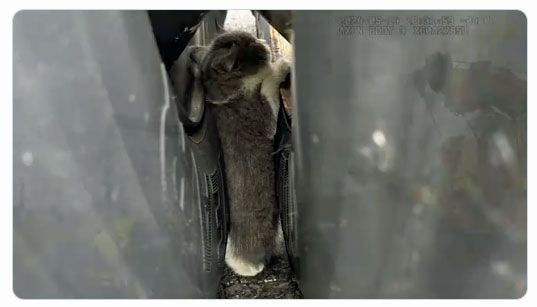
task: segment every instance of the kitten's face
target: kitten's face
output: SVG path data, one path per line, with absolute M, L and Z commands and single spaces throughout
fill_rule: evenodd
M 270 62 L 270 53 L 267 47 L 250 34 L 245 32 L 229 32 L 221 35 L 216 38 L 211 45 L 203 58 L 202 65 L 202 71 L 208 87 L 208 91 L 225 92 L 230 88 L 240 86 L 240 80 L 245 77 L 253 75 Z

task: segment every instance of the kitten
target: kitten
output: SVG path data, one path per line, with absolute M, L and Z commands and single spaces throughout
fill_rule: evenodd
M 271 65 L 270 51 L 262 42 L 246 32 L 230 32 L 219 35 L 201 56 L 201 72 L 206 98 L 215 115 L 224 157 L 226 179 L 230 205 L 230 228 L 225 259 L 228 266 L 236 273 L 243 276 L 254 276 L 263 270 L 266 261 L 275 253 L 281 254 L 284 249 L 279 220 L 275 190 L 275 172 L 272 154 L 274 150 L 273 139 L 276 129 L 276 122 L 279 105 L 279 87 L 289 72 L 289 64 L 283 60 Z

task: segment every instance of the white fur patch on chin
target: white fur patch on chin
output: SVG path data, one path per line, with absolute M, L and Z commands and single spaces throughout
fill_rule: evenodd
M 235 254 L 231 238 L 228 238 L 226 249 L 225 260 L 226 264 L 237 274 L 241 276 L 254 276 L 261 272 L 264 268 L 264 263 L 260 263 L 256 264 L 250 262 L 243 259 L 239 256 Z
M 268 64 L 262 68 L 255 74 L 242 78 L 242 89 L 249 93 L 253 92 L 257 89 L 258 85 L 262 83 L 265 79 L 271 76 L 273 72 L 271 67 L 270 64 Z

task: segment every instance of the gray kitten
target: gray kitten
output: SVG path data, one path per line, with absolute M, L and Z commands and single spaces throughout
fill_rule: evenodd
M 218 36 L 199 58 L 205 95 L 215 115 L 224 157 L 226 179 L 230 205 L 230 230 L 226 252 L 226 263 L 236 273 L 243 276 L 254 276 L 263 270 L 266 261 L 275 253 L 279 254 L 283 253 L 283 238 L 279 221 L 275 188 L 275 172 L 272 154 L 274 150 L 273 139 L 276 129 L 276 122 L 279 105 L 279 87 L 289 72 L 289 64 L 283 60 L 271 65 L 270 51 L 262 42 L 246 32 L 229 32 Z

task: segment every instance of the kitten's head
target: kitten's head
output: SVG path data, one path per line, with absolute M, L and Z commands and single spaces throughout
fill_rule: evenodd
M 228 95 L 231 91 L 235 91 L 240 85 L 241 79 L 255 74 L 262 68 L 269 64 L 270 60 L 270 53 L 267 47 L 253 36 L 246 32 L 237 31 L 222 34 L 215 39 L 203 56 L 201 67 L 203 76 L 209 95 L 214 99 L 221 99 Z

